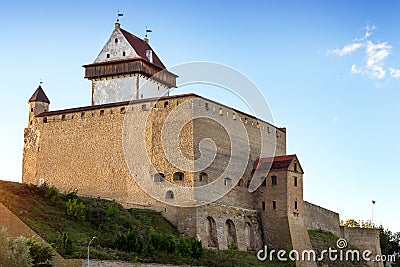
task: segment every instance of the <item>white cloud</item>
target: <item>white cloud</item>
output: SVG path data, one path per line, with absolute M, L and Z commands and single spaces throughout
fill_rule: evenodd
M 365 33 L 364 38 L 367 39 L 372 35 L 372 31 L 373 31 L 377 28 L 373 25 L 371 26 L 367 25 L 365 28 Z
M 327 54 L 333 54 L 337 55 L 341 57 L 350 54 L 355 51 L 361 48 L 365 48 L 365 56 L 366 61 L 363 66 L 357 66 L 356 64 L 352 64 L 350 71 L 351 74 L 360 74 L 365 75 L 371 78 L 380 80 L 385 78 L 387 71 L 385 67 L 385 61 L 389 56 L 393 47 L 386 42 L 375 43 L 369 39 L 376 27 L 372 25 L 373 26 L 365 26 L 365 32 L 364 37 L 360 39 L 356 39 L 351 43 L 346 45 L 341 49 L 335 49 L 327 52 Z M 395 78 L 400 78 L 400 70 L 389 67 L 390 75 Z
M 395 78 L 400 78 L 400 69 L 390 68 L 389 67 L 390 75 Z
M 350 54 L 358 49 L 362 47 L 362 43 L 353 43 L 345 46 L 341 49 L 336 49 L 328 51 L 327 54 L 334 54 L 339 56 L 343 56 L 349 54 Z

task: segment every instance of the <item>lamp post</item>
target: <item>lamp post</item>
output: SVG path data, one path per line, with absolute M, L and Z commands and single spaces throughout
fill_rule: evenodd
M 98 237 L 94 236 L 93 236 L 91 240 L 89 241 L 88 245 L 87 260 L 88 264 L 86 265 L 89 267 L 90 265 L 90 246 L 92 241 Z

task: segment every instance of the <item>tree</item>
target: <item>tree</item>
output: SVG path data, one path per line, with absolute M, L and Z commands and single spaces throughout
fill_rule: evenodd
M 343 226 L 352 227 L 360 227 L 360 224 L 354 219 L 347 219 L 345 222 L 341 221 L 341 225 Z
M 31 267 L 33 261 L 29 251 L 29 246 L 26 239 L 22 236 L 17 238 L 12 241 L 8 239 L 6 230 L 0 224 L 0 267 Z

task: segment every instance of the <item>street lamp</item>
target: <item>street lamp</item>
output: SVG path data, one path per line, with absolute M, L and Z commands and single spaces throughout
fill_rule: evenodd
M 91 240 L 90 240 L 88 244 L 88 248 L 87 257 L 88 257 L 87 259 L 88 263 L 87 266 L 89 267 L 90 265 L 90 246 L 92 241 L 98 237 L 94 236 L 93 236 Z

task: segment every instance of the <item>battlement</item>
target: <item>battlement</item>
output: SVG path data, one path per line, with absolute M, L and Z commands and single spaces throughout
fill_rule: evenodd
M 285 138 L 286 128 L 277 127 L 268 122 L 239 110 L 229 107 L 225 105 L 198 95 L 193 93 L 188 94 L 184 94 L 168 96 L 143 99 L 96 105 L 60 110 L 43 112 L 37 115 L 36 118 L 43 118 L 35 121 L 38 123 L 44 123 L 59 122 L 82 118 L 80 119 L 98 116 L 102 116 L 110 114 L 124 114 L 129 111 L 129 106 L 133 106 L 131 111 L 135 111 L 133 107 L 142 104 L 142 111 L 148 111 L 153 108 L 171 108 L 179 104 L 180 99 L 188 97 L 199 98 L 198 104 L 210 112 L 223 116 L 231 117 L 232 121 L 238 120 L 243 122 L 246 127 L 251 126 L 265 131 L 269 134 L 276 134 L 276 138 Z M 176 101 L 170 103 L 165 101 Z

